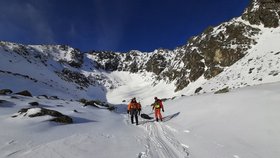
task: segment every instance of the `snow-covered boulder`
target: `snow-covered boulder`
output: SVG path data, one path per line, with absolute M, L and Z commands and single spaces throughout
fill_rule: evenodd
M 9 89 L 1 89 L 0 91 L 0 95 L 5 95 L 13 93 L 13 91 Z
M 17 93 L 14 94 L 25 96 L 32 97 L 32 95 L 29 91 L 25 90 Z
M 37 102 L 29 102 L 28 104 L 32 106 L 39 106 L 39 103 Z
M 20 110 L 19 110 L 17 114 L 13 116 L 14 118 L 19 116 L 23 116 L 23 117 L 27 116 L 31 118 L 35 117 L 44 116 L 48 115 L 54 117 L 48 121 L 52 121 L 62 123 L 68 124 L 73 123 L 73 121 L 71 117 L 64 115 L 61 113 L 57 111 L 44 108 L 24 108 Z

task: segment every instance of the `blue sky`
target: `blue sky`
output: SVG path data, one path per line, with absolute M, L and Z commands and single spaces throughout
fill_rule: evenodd
M 66 44 L 84 51 L 95 50 L 105 50 L 125 52 L 130 50 L 153 51 L 154 49 L 161 48 L 173 49 L 178 46 L 185 44 L 190 37 L 199 34 L 210 25 L 214 26 L 240 15 L 248 5 L 249 0 L 152 0 L 0 0 L 0 40 L 8 41 L 26 44 Z

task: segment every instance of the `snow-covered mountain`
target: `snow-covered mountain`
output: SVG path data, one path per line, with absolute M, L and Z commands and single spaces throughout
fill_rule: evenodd
M 219 25 L 215 27 L 209 27 L 200 35 L 191 38 L 186 45 L 180 46 L 173 50 L 158 49 L 153 52 L 148 52 L 132 51 L 125 53 L 94 51 L 85 53 L 65 45 L 24 45 L 6 42 L 0 42 L 1 60 L 0 70 L 1 76 L 1 83 L 0 88 L 9 88 L 15 91 L 23 89 L 27 89 L 32 90 L 34 94 L 46 94 L 51 93 L 60 97 L 83 98 L 97 98 L 105 100 L 110 100 L 110 92 L 114 93 L 121 92 L 117 89 L 128 84 L 137 90 L 146 87 L 138 87 L 142 84 L 149 86 L 152 92 L 157 91 L 168 91 L 168 93 L 160 96 L 168 98 L 175 96 L 215 91 L 224 87 L 235 88 L 251 85 L 279 81 L 279 66 L 280 47 L 277 40 L 280 36 L 279 21 L 279 2 L 268 0 L 254 0 L 241 16 Z M 124 94 L 123 99 L 128 99 L 131 95 Z M 142 81 L 135 81 L 133 78 L 138 78 Z M 133 77 L 131 81 L 126 79 Z M 151 93 L 155 95 L 161 95 L 157 93 Z M 32 87 L 42 87 L 40 88 L 30 88 Z
M 279 98 L 280 86 L 280 47 L 279 43 L 280 35 L 279 19 L 280 13 L 280 0 L 252 0 L 249 6 L 241 16 L 215 27 L 209 27 L 200 35 L 191 38 L 188 43 L 173 50 L 160 49 L 150 52 L 131 51 L 126 53 L 97 51 L 83 52 L 65 45 L 25 45 L 8 42 L 0 42 L 0 157 L 6 158 L 21 157 L 31 158 L 35 157 L 52 158 L 58 158 L 62 157 L 73 158 L 81 157 L 86 158 L 130 157 L 145 158 L 250 158 L 280 158 Z M 164 102 L 165 111 L 163 115 L 166 122 L 156 122 L 139 118 L 140 125 L 136 126 L 130 123 L 130 119 L 126 112 L 126 106 L 132 97 L 136 97 L 143 104 L 142 112 L 153 117 L 153 112 L 150 106 L 155 95 L 162 99 L 171 98 Z M 24 92 L 27 96 L 14 93 L 27 89 L 31 94 Z M 102 101 L 115 104 L 116 109 L 112 108 Z M 221 92 L 221 90 L 230 93 L 222 94 L 216 94 L 211 92 Z
M 54 95 L 64 98 L 80 99 L 81 98 L 94 98 L 117 103 L 128 99 L 134 95 L 133 91 L 150 91 L 151 95 L 158 95 L 163 98 L 170 98 L 176 96 L 216 91 L 224 87 L 234 88 L 279 81 L 279 66 L 280 47 L 277 43 L 280 36 L 279 19 L 279 2 L 271 0 L 253 0 L 241 16 L 219 25 L 215 27 L 209 27 L 200 35 L 193 37 L 184 45 L 173 50 L 161 49 L 157 49 L 152 52 L 142 52 L 134 50 L 126 53 L 103 51 L 82 52 L 76 49 L 63 45 L 27 45 L 5 42 L 0 42 L 1 62 L 0 68 L 1 78 L 1 83 L 0 88 L 7 88 L 17 91 L 24 89 L 30 90 L 34 94 L 39 95 L 43 94 Z M 120 97 L 117 99 L 109 97 L 118 92 Z M 143 94 L 138 97 L 145 98 L 144 92 Z

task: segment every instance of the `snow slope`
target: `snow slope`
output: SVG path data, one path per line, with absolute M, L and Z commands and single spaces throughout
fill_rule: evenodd
M 141 152 L 142 146 L 139 142 L 137 137 L 141 137 L 143 134 L 132 126 L 128 126 L 123 116 L 109 111 L 92 107 L 83 107 L 81 103 L 59 100 L 53 100 L 22 97 L 18 96 L 20 99 L 12 99 L 8 96 L 1 96 L 1 99 L 8 101 L 5 107 L 1 107 L 1 122 L 0 157 L 44 157 L 91 157 L 94 155 L 101 158 L 112 157 L 136 157 L 137 155 L 136 151 Z M 50 117 L 39 117 L 33 118 L 23 117 L 11 118 L 20 108 L 27 107 L 27 103 L 31 101 L 36 101 L 40 103 L 40 107 L 43 107 L 56 110 L 64 114 L 68 115 L 74 119 L 74 124 L 67 125 L 63 125 L 46 121 Z M 134 146 L 135 150 L 127 150 Z M 73 112 L 74 108 L 77 112 Z M 132 134 L 126 134 L 127 133 L 134 133 Z
M 80 85 L 76 83 L 67 81 L 58 76 L 56 72 L 60 72 L 64 69 L 68 69 L 76 72 L 80 70 L 74 68 L 67 64 L 62 64 L 62 61 L 70 61 L 69 52 L 67 51 L 63 51 L 58 49 L 59 46 L 23 46 L 23 45 L 6 42 L 1 42 L 0 52 L 1 56 L 0 61 L 0 82 L 3 84 L 0 84 L 0 89 L 8 88 L 16 92 L 21 91 L 25 89 L 31 91 L 32 94 L 39 95 L 55 95 L 61 98 L 74 99 L 78 99 L 83 97 L 87 98 L 91 98 L 93 97 L 101 99 L 106 100 L 103 88 L 103 86 L 95 85 L 89 86 L 87 90 L 81 90 Z M 68 48 L 71 50 L 73 48 Z
M 100 158 L 115 157 L 144 157 L 153 155 L 153 157 L 169 157 L 170 154 L 176 157 L 185 153 L 180 150 L 173 150 L 173 145 L 167 142 L 165 136 L 160 136 L 156 134 L 150 135 L 150 132 L 164 133 L 160 130 L 154 131 L 145 128 L 154 128 L 158 129 L 158 127 L 152 123 L 143 124 L 139 126 L 131 125 L 126 114 L 120 114 L 103 109 L 99 109 L 92 107 L 83 107 L 81 103 L 61 100 L 53 100 L 16 96 L 18 99 L 12 98 L 9 96 L 0 96 L 1 100 L 6 100 L 1 104 L 0 119 L 1 128 L 0 135 L 0 157 L 43 157 L 47 158 L 66 157 L 72 158 L 77 157 L 96 157 Z M 21 115 L 15 118 L 11 118 L 19 109 L 29 107 L 28 102 L 36 101 L 40 103 L 40 107 L 56 110 L 73 118 L 75 124 L 66 125 L 48 122 L 51 117 L 46 116 L 31 118 Z M 28 111 L 28 114 L 34 114 L 39 111 L 37 107 Z M 165 149 L 159 149 L 163 153 L 158 153 L 158 142 Z M 152 149 L 157 149 L 157 151 L 149 151 Z
M 129 120 L 126 114 L 112 112 L 105 110 L 87 106 L 83 107 L 81 103 L 61 100 L 51 100 L 17 96 L 18 100 L 8 96 L 0 96 L 0 99 L 8 101 L 0 104 L 0 122 L 1 126 L 0 135 L 0 157 L 42 157 L 47 158 L 66 157 L 70 158 L 79 157 L 95 157 L 99 158 L 114 157 L 168 158 L 173 157 L 210 158 L 240 158 L 244 157 L 249 158 L 263 157 L 276 158 L 280 156 L 279 145 L 280 147 L 280 127 L 278 121 L 280 117 L 278 113 L 280 109 L 279 103 L 280 83 L 275 83 L 234 90 L 225 94 L 205 94 L 197 96 L 187 97 L 183 97 L 165 102 L 165 111 L 164 116 L 170 116 L 180 111 L 179 115 L 164 123 L 159 123 L 140 120 L 140 126 L 131 125 Z M 49 117 L 41 117 L 31 118 L 25 117 L 11 118 L 20 109 L 27 106 L 30 101 L 35 101 L 39 102 L 41 107 L 56 110 L 73 118 L 75 124 L 63 125 L 46 121 Z M 144 108 L 145 113 L 152 115 L 150 107 Z
M 123 101 L 128 102 L 131 98 L 136 97 L 137 100 L 141 102 L 143 106 L 150 105 L 153 101 L 153 99 L 156 95 L 160 98 L 169 98 L 170 96 L 174 96 L 173 88 L 174 90 L 174 84 L 168 84 L 163 81 L 159 82 L 155 85 L 154 82 L 153 78 L 153 74 L 151 73 L 134 74 L 127 72 L 112 72 L 109 76 L 113 80 L 117 80 L 120 85 L 117 88 L 113 89 L 107 91 L 106 97 L 108 98 L 108 102 L 115 104 L 119 104 Z
M 185 97 L 171 101 L 165 102 L 166 115 L 172 114 L 180 111 L 180 115 L 177 117 L 164 124 L 165 127 L 172 129 L 173 133 L 177 138 L 182 143 L 189 147 L 190 154 L 192 158 L 217 158 L 221 157 L 226 158 L 262 158 L 267 157 L 272 158 L 276 158 L 280 156 L 280 139 L 279 112 L 280 108 L 279 104 L 280 100 L 279 93 L 280 95 L 280 82 L 277 83 L 262 85 L 235 90 L 229 93 L 223 94 L 204 94 L 199 96 Z

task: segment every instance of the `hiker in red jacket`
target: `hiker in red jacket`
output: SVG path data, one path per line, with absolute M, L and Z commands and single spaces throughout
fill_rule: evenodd
M 153 110 L 155 110 L 155 116 L 157 123 L 159 119 L 162 121 L 161 109 L 163 113 L 164 112 L 164 108 L 161 100 L 156 97 L 155 98 L 154 97 L 155 101 L 152 105 L 153 106 Z

